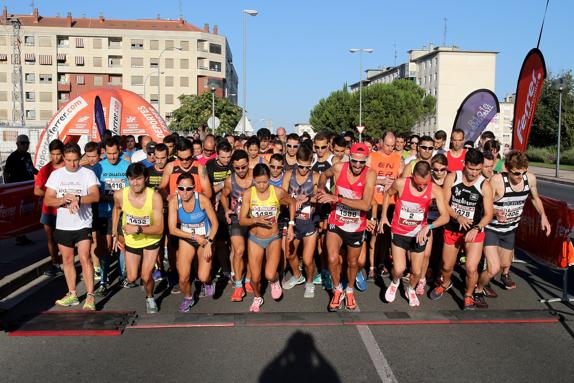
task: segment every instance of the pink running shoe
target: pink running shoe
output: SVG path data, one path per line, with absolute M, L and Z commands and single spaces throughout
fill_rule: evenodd
M 417 284 L 416 288 L 415 290 L 417 295 L 424 295 L 426 284 L 426 278 L 421 278 Z
M 391 282 L 385 293 L 385 300 L 389 303 L 390 303 L 394 302 L 396 295 L 397 290 L 399 286 L 399 281 L 396 282 L 398 283 L 395 283 L 391 281 Z
M 263 304 L 264 302 L 262 297 L 254 297 L 254 299 L 249 311 L 257 313 L 260 312 L 260 308 Z
M 282 288 L 278 279 L 276 282 L 272 282 L 270 283 L 271 289 L 271 294 L 273 299 L 276 300 L 280 299 L 282 295 Z
M 410 288 L 408 288 L 405 294 L 409 302 L 409 306 L 414 307 L 418 307 L 420 304 L 417 294 L 414 289 Z

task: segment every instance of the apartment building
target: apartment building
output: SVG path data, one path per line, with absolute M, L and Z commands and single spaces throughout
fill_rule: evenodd
M 66 17 L 43 17 L 36 8 L 31 15 L 12 15 L 4 7 L 0 20 L 0 99 L 0 125 L 45 125 L 61 106 L 83 92 L 95 87 L 105 86 L 120 87 L 135 92 L 151 103 L 168 121 L 174 109 L 179 107 L 178 95 L 187 94 L 200 94 L 214 90 L 217 97 L 229 97 L 230 101 L 236 103 L 238 81 L 229 45 L 225 36 L 219 35 L 217 26 L 199 28 L 182 19 L 107 20 L 102 14 L 99 18 L 73 18 L 69 12 Z

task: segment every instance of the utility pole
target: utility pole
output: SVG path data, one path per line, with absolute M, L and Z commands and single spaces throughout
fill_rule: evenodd
M 442 46 L 445 47 L 446 47 L 447 28 L 447 18 L 443 18 L 444 22 L 443 39 Z
M 397 65 L 397 52 L 396 43 L 392 45 L 394 45 L 394 67 L 398 66 Z

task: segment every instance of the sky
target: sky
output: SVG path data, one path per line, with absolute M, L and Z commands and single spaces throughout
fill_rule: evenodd
M 69 10 L 75 16 L 98 17 L 101 11 L 105 17 L 123 19 L 154 18 L 159 13 L 162 18 L 178 18 L 181 12 L 187 21 L 201 28 L 206 23 L 219 26 L 219 33 L 227 37 L 239 79 L 239 104 L 242 100 L 243 9 L 256 9 L 260 14 L 247 20 L 247 112 L 256 130 L 271 123 L 274 128 L 282 126 L 291 131 L 296 123 L 308 122 L 311 109 L 322 98 L 348 84 L 359 81 L 359 55 L 349 53 L 348 48 L 372 48 L 375 52 L 363 55 L 363 69 L 395 65 L 395 45 L 398 65 L 407 61 L 407 50 L 420 48 L 427 44 L 442 45 L 446 17 L 447 21 L 446 45 L 458 45 L 461 49 L 498 51 L 495 92 L 500 99 L 515 91 L 517 79 L 523 59 L 529 50 L 536 46 L 546 0 L 488 0 L 476 1 L 452 0 L 420 0 L 398 1 L 376 0 L 201 0 L 113 0 L 82 1 L 72 0 L 3 0 L 2 4 L 8 6 L 9 13 L 31 13 L 33 2 L 44 16 L 66 15 Z M 574 29 L 572 25 L 574 2 L 570 0 L 550 0 L 540 47 L 545 57 L 547 68 L 553 74 L 574 68 Z

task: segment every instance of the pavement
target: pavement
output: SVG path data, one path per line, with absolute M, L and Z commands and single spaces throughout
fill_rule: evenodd
M 555 168 L 545 168 L 541 167 L 529 166 L 529 170 L 535 174 L 537 178 L 544 181 L 551 182 L 568 185 L 574 185 L 574 171 L 570 170 L 560 170 L 558 175 L 560 176 L 556 178 L 556 173 Z

